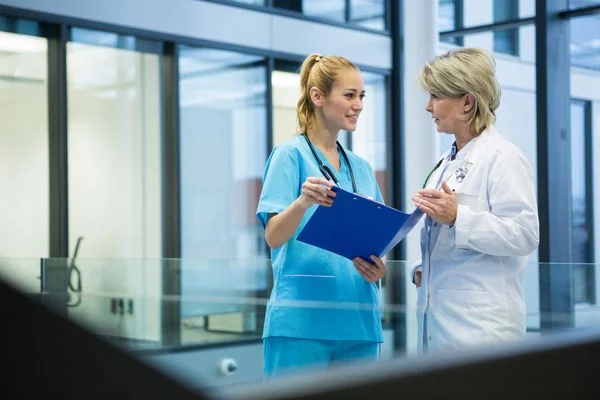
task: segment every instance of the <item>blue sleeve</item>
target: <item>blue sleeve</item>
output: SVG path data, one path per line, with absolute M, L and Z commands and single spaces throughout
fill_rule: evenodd
M 286 209 L 296 200 L 299 195 L 300 187 L 300 177 L 298 159 L 295 153 L 295 149 L 289 146 L 281 146 L 273 149 L 266 164 L 263 179 L 263 185 L 256 213 L 257 217 L 264 228 L 266 226 L 268 215 L 272 213 L 280 213 Z
M 376 195 L 375 197 L 376 201 L 381 202 L 379 203 L 385 204 L 385 202 L 383 198 L 375 175 L 373 175 L 375 189 Z

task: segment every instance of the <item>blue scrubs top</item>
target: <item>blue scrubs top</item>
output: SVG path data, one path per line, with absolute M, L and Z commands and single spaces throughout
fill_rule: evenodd
M 333 253 L 296 240 L 298 235 L 316 209 L 316 205 L 307 209 L 293 237 L 282 246 L 271 250 L 274 285 L 267 309 L 263 337 L 278 336 L 324 340 L 383 341 L 377 284 L 367 282 L 357 271 L 350 260 Z M 265 228 L 268 214 L 283 212 L 301 195 L 301 186 L 308 176 L 323 177 L 304 137 L 298 136 L 290 141 L 274 148 L 268 159 L 263 178 L 263 186 L 257 210 L 257 217 Z M 358 193 L 383 201 L 376 179 L 370 166 L 367 162 L 350 151 L 346 151 L 354 174 Z M 319 149 L 315 147 L 322 161 L 334 171 L 341 187 L 352 192 L 352 185 L 348 167 L 344 158 L 340 155 L 341 167 L 337 172 Z

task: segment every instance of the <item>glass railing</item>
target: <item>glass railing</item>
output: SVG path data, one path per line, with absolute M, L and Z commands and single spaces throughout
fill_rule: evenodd
M 272 287 L 271 260 L 89 259 L 0 259 L 0 278 L 37 301 L 101 337 L 160 369 L 192 388 L 214 388 L 263 382 L 263 361 L 262 334 L 267 305 Z M 524 287 L 527 315 L 527 340 L 538 340 L 546 332 L 555 332 L 549 327 L 557 325 L 560 331 L 600 326 L 600 310 L 596 302 L 600 273 L 597 264 L 557 264 L 531 263 L 525 274 Z M 417 351 L 417 290 L 411 281 L 409 263 L 402 261 L 387 261 L 388 273 L 380 283 L 378 308 L 384 330 L 384 340 L 379 349 L 379 359 L 406 358 L 407 362 L 421 354 Z M 304 309 L 327 309 L 334 314 L 355 311 L 372 312 L 372 305 L 340 301 L 335 302 L 300 300 L 278 303 L 291 310 Z M 570 294 L 575 303 L 571 312 L 562 309 L 555 313 L 546 309 L 552 301 L 545 293 L 564 296 L 559 283 L 546 287 L 548 270 L 564 271 L 571 283 Z M 564 305 L 564 299 L 556 299 L 559 308 Z M 441 312 L 435 304 L 429 304 L 430 309 Z

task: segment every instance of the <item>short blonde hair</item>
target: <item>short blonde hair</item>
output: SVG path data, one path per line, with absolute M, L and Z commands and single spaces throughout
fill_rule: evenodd
M 313 127 L 314 122 L 315 112 L 310 95 L 310 89 L 314 87 L 318 88 L 323 94 L 329 95 L 340 73 L 347 70 L 352 69 L 359 71 L 359 68 L 353 63 L 344 57 L 333 55 L 323 56 L 318 53 L 314 53 L 306 57 L 302 65 L 300 73 L 300 83 L 301 93 L 296 108 L 298 127 L 298 133 L 303 134 Z
M 489 52 L 476 48 L 462 48 L 450 51 L 435 58 L 422 68 L 418 79 L 420 86 L 433 95 L 442 98 L 446 97 L 457 98 L 470 93 L 474 99 L 474 105 L 466 114 L 466 121 L 470 129 L 478 132 L 487 127 L 492 126 L 495 122 L 495 111 L 500 103 L 501 89 L 495 74 L 495 60 Z

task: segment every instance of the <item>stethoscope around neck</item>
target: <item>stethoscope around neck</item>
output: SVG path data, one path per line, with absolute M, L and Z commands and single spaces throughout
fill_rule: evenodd
M 422 186 L 422 190 L 426 187 L 429 180 L 433 173 L 441 166 L 443 162 L 449 163 L 455 156 L 457 152 L 457 147 L 455 142 L 451 147 L 450 151 L 448 155 L 448 156 L 441 158 L 429 172 L 426 177 L 424 182 Z M 443 173 L 442 173 L 440 178 L 441 180 L 443 177 Z
M 339 182 L 332 170 L 326 165 L 322 161 L 318 155 L 314 147 L 307 134 L 302 134 L 306 140 L 313 155 L 319 166 L 319 170 L 325 178 L 333 182 L 339 187 Z M 341 145 L 337 140 L 336 144 L 339 151 L 341 153 L 347 164 L 352 184 L 353 192 L 357 194 L 357 189 L 353 172 L 349 159 L 345 151 Z

